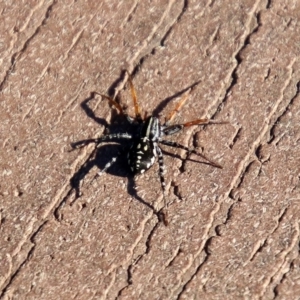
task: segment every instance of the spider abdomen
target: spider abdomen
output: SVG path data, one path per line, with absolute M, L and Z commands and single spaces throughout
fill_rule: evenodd
M 128 154 L 128 162 L 131 169 L 133 173 L 137 174 L 139 173 L 143 173 L 147 170 L 154 164 L 156 155 L 156 151 L 153 142 L 148 139 L 149 138 L 143 137 L 145 138 L 138 139 L 132 146 Z

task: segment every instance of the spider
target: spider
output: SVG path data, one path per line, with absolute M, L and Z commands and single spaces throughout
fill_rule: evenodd
M 223 124 L 227 122 L 217 122 L 207 119 L 198 119 L 187 123 L 170 125 L 175 116 L 186 102 L 188 95 L 183 96 L 179 102 L 167 117 L 162 125 L 157 116 L 147 116 L 146 112 L 142 118 L 138 102 L 136 93 L 131 76 L 127 70 L 127 72 L 135 113 L 135 119 L 126 114 L 120 104 L 113 99 L 105 95 L 95 92 L 93 92 L 108 100 L 109 102 L 120 114 L 125 116 L 130 124 L 134 124 L 138 126 L 137 134 L 119 133 L 104 135 L 99 138 L 83 140 L 72 144 L 73 149 L 84 147 L 90 143 L 94 143 L 98 145 L 103 142 L 112 141 L 128 140 L 133 141 L 127 155 L 128 163 L 133 174 L 138 174 L 143 173 L 152 167 L 158 157 L 159 168 L 159 172 L 161 187 L 165 198 L 166 187 L 164 175 L 165 166 L 162 151 L 159 144 L 181 149 L 199 156 L 205 159 L 213 166 L 221 169 L 222 167 L 196 151 L 178 143 L 163 139 L 166 136 L 172 135 L 187 127 L 195 125 L 218 124 Z M 105 165 L 103 169 L 98 172 L 98 175 L 101 175 L 116 162 L 118 156 L 115 156 Z

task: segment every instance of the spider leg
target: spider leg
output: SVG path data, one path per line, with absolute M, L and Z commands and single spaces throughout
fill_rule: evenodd
M 120 104 L 118 103 L 113 99 L 105 95 L 101 94 L 97 92 L 94 92 L 94 94 L 100 95 L 102 97 L 108 100 L 110 104 L 116 108 L 117 109 L 119 113 L 125 115 L 125 114 Z
M 222 169 L 222 166 L 217 163 L 216 163 L 209 159 L 205 156 L 203 154 L 199 153 L 193 149 L 191 149 L 180 144 L 175 142 L 164 140 L 159 140 L 159 143 L 163 144 L 168 146 L 177 148 L 182 149 L 188 152 L 188 153 L 192 153 L 197 155 L 208 161 L 212 166 Z
M 106 141 L 113 140 L 127 139 L 132 139 L 132 135 L 125 133 L 116 133 L 118 134 L 113 134 L 105 135 L 99 138 L 93 139 L 88 139 L 76 142 L 71 144 L 71 145 L 73 149 L 71 150 L 82 148 L 91 143 L 99 144 Z
M 164 177 L 165 169 L 162 151 L 158 145 L 159 144 L 155 144 L 155 148 L 158 156 L 159 169 L 159 173 L 160 177 L 161 185 L 163 191 L 163 195 L 164 205 L 160 211 L 159 210 L 159 215 L 162 222 L 163 220 L 164 225 L 167 226 L 169 222 L 168 219 L 168 215 L 167 211 L 165 211 L 166 206 L 167 208 L 166 196 L 165 179 Z
M 118 153 L 118 156 L 114 157 L 106 164 L 104 168 L 97 173 L 100 177 L 109 167 L 115 163 L 119 155 Z
M 97 172 L 97 173 L 91 181 L 90 184 L 92 184 L 92 183 L 96 178 L 100 176 L 110 167 L 115 163 L 120 154 L 120 152 L 116 155 L 118 156 L 113 157 L 104 167 L 103 169 Z
M 165 177 L 164 179 L 165 168 L 164 164 L 163 155 L 161 150 L 157 143 L 156 145 L 155 143 L 155 149 L 157 153 L 158 157 L 159 169 L 160 180 L 162 189 L 163 189 L 163 193 L 165 194 Z
M 136 92 L 135 88 L 134 87 L 132 79 L 130 74 L 126 69 L 126 73 L 128 74 L 128 79 L 130 86 L 131 93 L 133 101 L 135 111 L 136 119 L 141 121 L 142 119 L 139 106 L 138 103 Z
M 199 119 L 192 121 L 191 121 L 180 125 L 184 126 L 182 127 L 187 127 L 195 125 L 202 125 L 209 124 L 210 122 L 210 120 L 208 119 Z
M 107 163 L 106 164 L 103 169 L 99 170 L 91 181 L 90 184 L 92 184 L 92 183 L 96 178 L 100 176 L 108 170 L 106 169 L 109 169 L 117 160 L 120 156 L 122 153 L 123 155 L 126 149 L 125 148 L 119 151 L 118 152 L 116 156 L 115 156 Z
M 163 131 L 164 135 L 171 135 L 181 130 L 185 127 L 187 127 L 195 125 L 201 125 L 220 124 L 228 124 L 228 122 L 224 122 L 222 121 L 220 122 L 208 119 L 198 119 L 196 120 L 181 124 L 177 124 L 165 127 L 162 131 Z
M 145 111 L 144 114 L 144 119 L 145 121 L 148 115 L 147 111 Z
M 229 122 L 225 121 L 217 121 L 209 119 L 198 119 L 193 121 L 192 121 L 182 124 L 183 127 L 187 127 L 195 125 L 203 125 L 220 124 L 229 124 Z
M 125 113 L 121 106 L 121 105 L 111 98 L 105 95 L 101 94 L 97 92 L 94 92 L 94 93 L 99 95 L 104 98 L 108 100 L 111 105 L 117 108 L 118 112 L 122 115 L 126 116 L 127 119 L 130 124 L 134 123 L 134 118 L 130 117 L 127 113 Z
M 167 126 L 168 126 L 169 123 L 174 119 L 175 115 L 179 112 L 181 108 L 185 103 L 188 97 L 188 94 L 187 94 L 183 96 L 180 101 L 176 106 L 172 112 L 167 116 L 169 117 L 167 117 L 164 125 Z

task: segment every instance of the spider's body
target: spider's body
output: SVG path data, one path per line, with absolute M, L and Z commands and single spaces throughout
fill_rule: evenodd
M 207 119 L 200 119 L 190 122 L 182 124 L 169 125 L 169 124 L 185 102 L 188 96 L 183 97 L 183 98 L 167 118 L 164 124 L 161 124 L 158 118 L 154 116 L 150 116 L 144 119 L 141 116 L 137 100 L 136 93 L 130 76 L 128 73 L 131 91 L 134 105 L 136 118 L 134 119 L 125 114 L 119 103 L 109 97 L 100 94 L 102 97 L 107 99 L 121 114 L 125 115 L 130 123 L 138 123 L 141 127 L 137 135 L 133 135 L 126 133 L 120 133 L 105 135 L 96 139 L 89 139 L 74 143 L 72 147 L 76 148 L 83 147 L 90 143 L 100 144 L 100 143 L 111 140 L 131 140 L 132 144 L 127 155 L 128 163 L 132 172 L 135 174 L 143 173 L 149 169 L 154 164 L 157 157 L 158 157 L 160 181 L 163 190 L 165 193 L 164 165 L 162 151 L 159 144 L 182 149 L 189 153 L 193 153 L 204 158 L 216 167 L 221 168 L 221 166 L 211 161 L 201 154 L 180 144 L 163 139 L 163 137 L 177 133 L 185 127 L 195 125 L 212 124 L 210 123 L 218 124 L 225 123 L 223 122 L 217 123 Z M 117 159 L 117 157 L 113 157 L 98 174 L 101 174 L 109 168 Z
M 140 135 L 133 144 L 130 149 L 127 156 L 129 165 L 133 173 L 137 174 L 139 173 L 143 173 L 147 170 L 154 164 L 157 153 L 157 143 L 159 139 L 161 133 L 159 121 L 156 117 L 148 117 L 144 124 L 142 126 L 141 130 Z

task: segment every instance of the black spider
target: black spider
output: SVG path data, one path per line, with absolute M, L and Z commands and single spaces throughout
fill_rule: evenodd
M 205 159 L 213 166 L 219 168 L 223 168 L 218 164 L 213 162 L 203 155 L 194 150 L 172 141 L 164 140 L 163 137 L 174 134 L 180 131 L 185 127 L 188 127 L 194 125 L 217 124 L 223 124 L 227 122 L 217 122 L 207 119 L 199 119 L 189 122 L 181 124 L 170 125 L 176 114 L 184 104 L 187 99 L 187 95 L 182 98 L 175 108 L 166 119 L 163 125 L 161 124 L 158 118 L 154 116 L 142 117 L 140 112 L 135 89 L 130 75 L 127 71 L 135 112 L 135 119 L 125 113 L 119 103 L 109 97 L 96 92 L 94 93 L 100 95 L 109 101 L 111 105 L 115 107 L 118 111 L 118 112 L 126 117 L 129 123 L 138 125 L 139 127 L 138 133 L 134 135 L 126 133 L 109 134 L 95 139 L 88 139 L 71 144 L 73 148 L 80 148 L 85 146 L 90 143 L 99 144 L 106 141 L 131 140 L 132 144 L 127 155 L 128 163 L 133 173 L 136 174 L 142 173 L 149 169 L 154 163 L 158 156 L 160 182 L 165 196 L 164 162 L 163 159 L 162 151 L 158 144 L 161 144 L 182 149 L 186 151 L 197 155 Z M 98 174 L 100 175 L 108 169 L 112 164 L 116 162 L 118 156 L 111 159 Z

